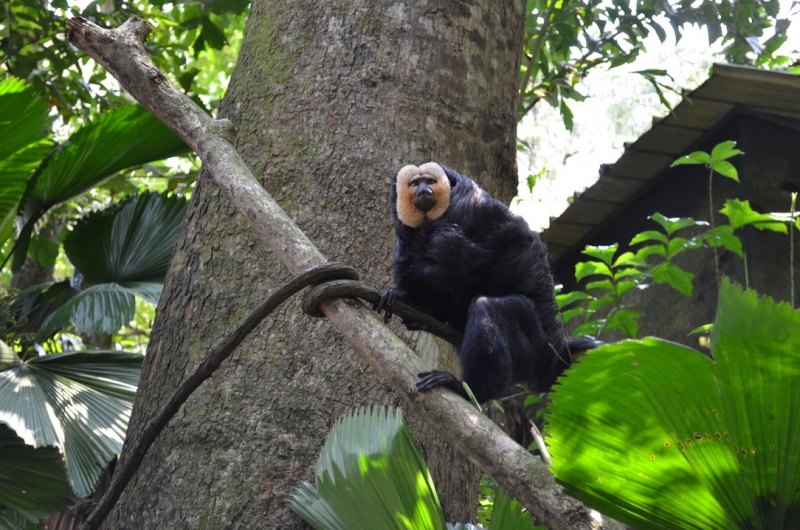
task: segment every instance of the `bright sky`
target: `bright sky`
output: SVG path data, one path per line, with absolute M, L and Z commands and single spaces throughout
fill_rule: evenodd
M 649 129 L 653 119 L 667 115 L 668 111 L 659 101 L 651 85 L 634 71 L 648 69 L 666 69 L 674 79 L 674 86 L 692 90 L 705 80 L 715 59 L 714 50 L 708 47 L 705 29 L 695 27 L 684 30 L 684 36 L 677 45 L 670 38 L 662 45 L 653 33 L 646 43 L 646 50 L 634 63 L 607 71 L 592 72 L 581 84 L 580 91 L 589 97 L 583 102 L 569 102 L 575 117 L 574 132 L 567 132 L 557 111 L 545 103 L 537 105 L 535 114 L 527 116 L 519 126 L 518 135 L 534 144 L 532 156 L 520 153 L 517 159 L 522 182 L 519 189 L 519 196 L 512 208 L 538 230 L 548 226 L 550 217 L 559 215 L 568 205 L 567 198 L 596 182 L 600 164 L 614 162 L 622 155 L 624 142 L 631 142 Z M 784 54 L 800 58 L 800 10 L 796 9 L 789 31 L 789 40 L 780 51 Z M 538 180 L 532 196 L 523 182 L 528 174 L 536 174 L 544 168 L 548 177 Z M 790 13 L 792 0 L 781 0 L 781 15 Z M 680 99 L 674 95 L 670 100 L 673 104 Z

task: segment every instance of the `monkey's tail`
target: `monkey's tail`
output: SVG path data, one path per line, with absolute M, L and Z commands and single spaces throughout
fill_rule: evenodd
M 576 355 L 592 349 L 597 345 L 595 341 L 587 338 L 574 338 L 564 341 L 558 351 L 558 356 L 565 368 L 572 365 L 575 359 Z

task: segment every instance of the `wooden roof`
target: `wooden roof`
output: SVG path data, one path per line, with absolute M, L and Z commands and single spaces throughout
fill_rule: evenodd
M 657 179 L 666 171 L 675 159 L 689 152 L 736 110 L 746 109 L 760 114 L 792 119 L 800 119 L 800 76 L 782 72 L 776 72 L 741 66 L 715 64 L 710 78 L 689 94 L 667 117 L 654 121 L 653 127 L 632 144 L 626 145 L 625 152 L 613 165 L 605 166 L 598 181 L 578 196 L 572 204 L 557 218 L 553 220 L 544 234 L 553 263 L 573 252 L 583 249 L 587 241 L 610 221 L 623 206 L 637 199 Z

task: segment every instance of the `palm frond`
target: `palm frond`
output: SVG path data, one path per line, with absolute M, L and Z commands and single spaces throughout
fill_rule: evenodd
M 69 483 L 75 494 L 81 497 L 88 497 L 111 459 L 121 451 L 143 358 L 141 355 L 112 351 L 93 351 L 71 352 L 38 357 L 23 361 L 0 341 L 0 418 L 0 422 L 6 423 L 27 444 L 34 447 L 57 446 L 62 455 Z
M 131 105 L 110 111 L 82 127 L 72 136 L 42 169 L 38 175 L 29 201 L 41 211 L 86 192 L 120 170 L 188 152 L 188 147 L 170 130 L 149 112 L 139 105 Z
M 426 465 L 403 420 L 400 410 L 373 409 L 356 411 L 337 422 L 325 444 L 317 464 L 316 475 L 317 489 L 306 482 L 289 497 L 286 504 L 318 530 L 419 529 L 444 530 L 446 526 L 436 492 Z
M 800 312 L 723 281 L 718 311 L 712 334 L 712 349 L 716 362 L 689 348 L 653 338 L 605 345 L 587 355 L 565 374 L 552 397 L 547 430 L 556 475 L 569 493 L 606 514 L 640 528 L 749 528 L 753 529 L 800 528 L 800 418 Z
M 147 192 L 129 198 L 108 208 L 90 214 L 79 221 L 64 242 L 64 249 L 70 261 L 84 276 L 87 282 L 95 284 L 114 282 L 163 282 L 168 266 L 178 229 L 187 207 L 187 200 L 174 196 Z
M 26 444 L 7 425 L 0 424 L 0 504 L 3 508 L 0 512 L 0 530 L 26 530 L 27 523 L 38 523 L 39 519 L 66 510 L 71 503 L 69 498 L 71 491 L 65 477 L 64 471 L 59 465 L 59 456 L 54 448 L 35 448 Z

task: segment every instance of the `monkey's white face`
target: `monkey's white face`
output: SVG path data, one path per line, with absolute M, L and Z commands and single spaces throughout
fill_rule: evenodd
M 446 211 L 449 206 L 451 190 L 449 181 L 442 167 L 436 163 L 430 162 L 420 166 L 406 165 L 399 172 L 396 179 L 397 201 L 397 215 L 401 222 L 409 227 L 416 228 L 422 225 L 426 219 L 431 220 L 439 219 Z

